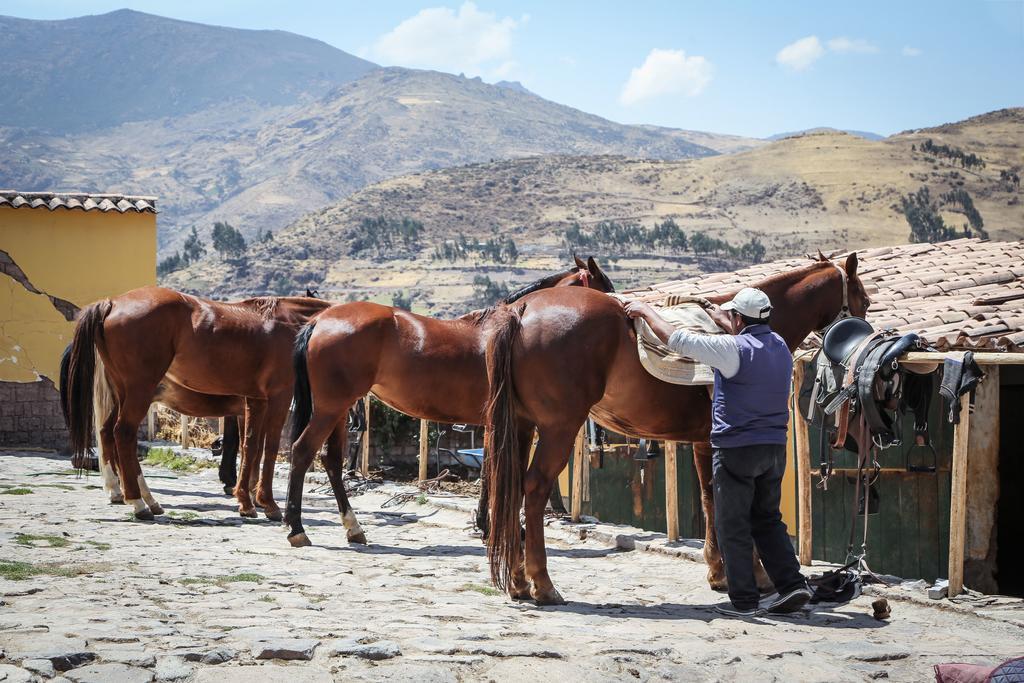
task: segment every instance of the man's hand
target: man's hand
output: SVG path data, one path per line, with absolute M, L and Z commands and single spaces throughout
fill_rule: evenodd
M 661 317 L 653 307 L 646 303 L 633 301 L 625 304 L 625 312 L 630 319 L 643 318 L 651 329 L 660 340 L 666 343 L 671 335 L 676 329 Z
M 631 319 L 642 318 L 649 320 L 657 314 L 652 307 L 647 303 L 635 301 L 627 302 L 624 307 L 626 315 Z
M 732 317 L 727 311 L 723 311 L 717 304 L 709 304 L 705 309 L 714 322 L 722 329 L 729 334 L 735 334 L 735 329 L 734 322 Z

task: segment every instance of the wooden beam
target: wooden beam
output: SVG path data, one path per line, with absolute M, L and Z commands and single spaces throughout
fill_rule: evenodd
M 419 449 L 419 472 L 418 477 L 419 481 L 423 481 L 427 479 L 428 475 L 429 446 L 428 433 L 429 435 L 429 424 L 427 420 L 420 419 L 420 426 Z
M 181 413 L 180 418 L 180 445 L 184 448 L 189 448 L 189 417 Z
M 963 577 L 966 525 L 966 498 L 969 432 L 970 428 L 969 393 L 960 398 L 960 422 L 954 427 L 951 485 L 951 499 L 949 535 L 948 596 L 953 597 L 961 593 L 963 589 Z
M 798 399 L 800 388 L 803 384 L 805 368 L 803 364 L 795 364 L 793 376 L 793 409 L 795 452 L 795 462 L 797 471 L 798 491 L 798 552 L 800 564 L 806 566 L 812 565 L 813 532 L 812 519 L 812 475 L 808 425 L 801 412 Z
M 961 359 L 964 351 L 940 352 L 939 353 L 925 352 L 909 352 L 900 359 L 900 365 L 918 365 L 942 362 L 947 358 Z M 1024 365 L 1024 353 L 975 352 L 974 361 L 982 365 Z M 813 353 L 801 350 L 794 355 L 794 361 L 806 364 L 812 359 Z
M 369 471 L 370 452 L 371 440 L 371 401 L 370 396 L 368 393 L 364 398 L 365 418 L 366 426 L 362 448 L 360 471 L 363 477 L 369 477 Z
M 581 519 L 584 487 L 584 468 L 589 464 L 585 454 L 585 423 L 576 437 L 573 453 L 573 472 L 571 502 L 571 520 L 578 523 Z
M 156 404 L 151 404 L 147 413 L 147 435 L 149 440 L 155 440 L 156 436 L 156 413 L 157 411 Z
M 667 530 L 666 534 L 668 542 L 674 542 L 680 539 L 679 526 L 679 505 L 677 459 L 678 443 L 673 441 L 666 441 L 664 445 L 665 455 L 665 483 Z

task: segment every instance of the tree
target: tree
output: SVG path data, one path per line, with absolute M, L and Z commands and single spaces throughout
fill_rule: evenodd
M 182 258 L 185 264 L 197 262 L 206 254 L 205 244 L 200 239 L 196 227 L 193 226 L 192 231 L 186 239 L 183 248 Z
M 160 261 L 157 267 L 157 275 L 162 276 L 181 269 L 187 264 L 183 259 L 180 253 L 176 252 L 174 254 Z
M 392 307 L 409 311 L 411 309 L 413 297 L 401 290 L 397 290 L 392 297 Z
M 240 256 L 246 250 L 246 244 L 243 236 L 238 230 L 226 222 L 215 222 L 213 229 L 212 236 L 213 248 L 224 257 Z
M 946 225 L 931 199 L 929 190 L 927 186 L 923 186 L 916 192 L 901 198 L 901 207 L 911 230 L 910 238 L 912 242 L 924 242 L 933 243 L 955 239 L 957 234 L 955 229 Z

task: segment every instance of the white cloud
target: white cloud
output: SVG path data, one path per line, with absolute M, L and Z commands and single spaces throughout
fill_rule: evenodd
M 824 54 L 825 50 L 817 36 L 812 35 L 798 40 L 782 48 L 776 55 L 776 62 L 781 65 L 798 71 L 806 69 Z
M 914 47 L 910 46 L 904 46 L 902 49 L 902 55 L 908 57 L 917 57 L 921 55 L 923 51 L 919 48 Z
M 513 32 L 529 20 L 528 14 L 516 19 L 509 17 L 500 18 L 494 13 L 479 11 L 474 2 L 466 2 L 456 11 L 447 7 L 428 8 L 405 20 L 389 32 L 381 36 L 370 49 L 370 57 L 382 62 L 404 66 L 434 69 L 453 72 L 465 72 L 471 75 L 479 74 L 489 65 L 501 71 L 509 71 Z
M 846 37 L 838 37 L 828 41 L 827 43 L 829 50 L 839 53 L 853 53 L 870 54 L 879 52 L 879 47 L 863 39 L 853 39 Z
M 625 105 L 631 105 L 648 98 L 669 94 L 684 93 L 690 96 L 698 95 L 712 81 L 712 65 L 704 56 L 687 56 L 683 50 L 654 49 L 650 52 L 641 66 L 633 68 L 620 96 L 620 102 Z

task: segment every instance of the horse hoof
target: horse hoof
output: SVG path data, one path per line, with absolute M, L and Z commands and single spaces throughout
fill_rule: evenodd
M 566 602 L 557 590 L 552 588 L 551 591 L 544 593 L 535 593 L 532 595 L 537 605 L 543 606 L 560 605 L 566 604 Z
M 514 601 L 518 601 L 531 600 L 532 597 L 528 589 L 518 590 L 510 587 L 509 594 L 510 599 Z
M 365 533 L 361 532 L 353 536 L 348 536 L 348 542 L 351 544 L 367 545 L 368 543 Z
M 299 533 L 288 537 L 289 542 L 292 546 L 297 548 L 302 547 L 311 546 L 312 544 L 304 532 Z
M 151 512 L 155 515 L 164 515 L 164 509 L 157 502 L 149 506 Z
M 224 485 L 223 489 L 225 494 L 229 496 L 234 496 L 235 485 Z
M 123 496 L 119 496 L 113 497 L 109 500 L 109 505 L 123 505 L 125 501 L 124 500 Z
M 134 512 L 135 519 L 141 521 L 153 521 L 155 518 L 154 513 L 148 508 L 143 510 Z
M 247 518 L 256 518 L 257 514 L 255 508 L 249 508 L 247 509 L 243 508 L 239 508 L 239 516 Z
M 265 517 L 269 520 L 279 522 L 283 521 L 283 515 L 280 509 L 271 509 L 265 508 L 264 511 Z

